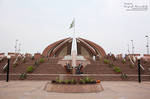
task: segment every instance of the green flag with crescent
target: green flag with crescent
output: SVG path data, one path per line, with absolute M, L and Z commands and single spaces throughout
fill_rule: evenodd
M 75 24 L 75 20 L 73 19 L 72 23 L 70 25 L 69 29 L 73 28 Z

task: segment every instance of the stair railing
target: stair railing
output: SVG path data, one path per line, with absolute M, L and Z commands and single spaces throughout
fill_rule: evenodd
M 3 71 L 6 71 L 8 66 L 8 63 L 7 63 L 3 66 L 2 70 L 3 68 Z
M 3 57 L 0 57 L 0 61 L 4 60 L 3 59 Z
M 133 57 L 135 60 L 135 62 L 138 60 L 134 55 Z M 143 69 L 141 70 L 145 70 L 143 66 L 140 64 L 140 67 Z
M 128 55 L 130 61 L 134 66 L 135 64 L 131 58 L 129 54 L 129 57 Z
M 22 61 L 24 61 L 26 57 L 27 56 L 23 55 Z
M 16 58 L 14 62 L 13 61 L 13 65 L 14 63 L 15 65 L 18 60 L 20 56 L 20 53 Z
M 130 62 L 134 65 L 136 64 L 134 63 L 138 60 L 137 59 L 134 55 L 132 55 L 134 59 L 132 60 L 130 56 L 130 55 L 128 55 Z M 140 63 L 140 67 L 142 68 L 143 71 L 144 69 L 144 68 Z M 128 48 L 128 53 L 130 54 L 130 52 Z
M 137 60 L 135 56 L 132 57 L 135 59 L 132 60 L 129 54 L 128 58 L 129 56 L 130 61 L 134 66 L 135 64 L 135 63 Z M 140 64 L 140 67 L 143 69 L 141 70 L 145 70 L 143 66 Z

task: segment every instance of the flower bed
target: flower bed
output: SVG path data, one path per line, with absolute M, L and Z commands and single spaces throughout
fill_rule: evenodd
M 96 84 L 78 84 L 80 83 L 74 84 L 52 84 L 49 82 L 45 85 L 44 89 L 45 91 L 50 92 L 66 93 L 95 93 L 100 92 L 104 90 L 101 84 L 100 83 Z
M 82 78 L 78 81 L 74 80 L 75 79 L 70 80 L 66 79 L 67 80 L 61 80 L 57 78 L 55 79 L 57 80 L 52 80 L 52 82 L 50 83 L 57 84 L 93 84 L 100 83 L 100 80 L 96 80 L 98 81 L 92 79 L 88 77 L 84 77 L 86 78 Z

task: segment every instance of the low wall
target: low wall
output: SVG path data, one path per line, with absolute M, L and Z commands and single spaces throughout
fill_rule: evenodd
M 120 74 L 112 75 L 114 74 L 110 75 L 104 74 L 105 75 L 101 74 L 103 75 L 95 74 L 96 75 L 90 74 L 77 75 L 65 74 L 27 74 L 27 79 L 25 80 L 55 80 L 56 78 L 67 79 L 71 79 L 80 80 L 80 78 L 89 77 L 95 80 L 108 81 L 138 81 L 138 75 L 128 75 L 128 78 L 126 79 L 122 79 Z M 12 80 L 19 80 L 20 74 L 10 74 L 9 79 Z M 141 78 L 142 81 L 150 81 L 150 75 L 142 75 Z M 0 74 L 0 80 L 6 80 L 6 74 Z

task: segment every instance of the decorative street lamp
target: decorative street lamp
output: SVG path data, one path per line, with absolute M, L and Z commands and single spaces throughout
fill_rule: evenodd
M 147 38 L 147 46 L 146 44 L 147 50 L 147 54 L 149 54 L 149 36 L 148 35 L 144 36 Z
M 128 48 L 128 54 L 130 54 L 129 45 L 130 44 L 127 44 Z
M 17 47 L 18 39 L 16 39 L 15 44 L 15 53 L 17 53 Z
M 134 47 L 133 40 L 131 40 L 132 44 L 132 54 L 134 54 Z
M 137 57 L 138 61 L 138 82 L 141 83 L 141 66 L 140 61 L 141 57 L 139 56 Z
M 9 80 L 9 65 L 11 56 L 9 54 L 7 57 L 8 61 L 7 70 L 7 77 L 6 82 L 10 81 Z

